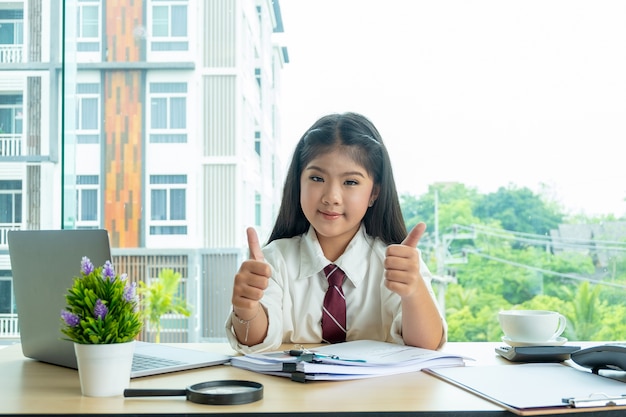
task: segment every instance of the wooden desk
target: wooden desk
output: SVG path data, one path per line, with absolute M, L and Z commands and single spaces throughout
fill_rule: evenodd
M 131 381 L 131 388 L 183 388 L 196 383 L 213 380 L 238 379 L 257 381 L 264 385 L 264 398 L 257 402 L 242 405 L 226 406 L 199 405 L 187 401 L 182 397 L 142 398 L 94 398 L 82 396 L 77 371 L 34 361 L 23 357 L 19 344 L 0 349 L 0 414 L 5 415 L 169 415 L 244 415 L 252 414 L 269 415 L 300 415 L 309 417 L 332 413 L 342 413 L 347 415 L 424 416 L 463 416 L 468 417 L 513 415 L 494 404 L 422 372 L 352 381 L 320 381 L 301 384 L 285 378 L 262 375 L 224 365 L 151 377 L 138 378 Z M 473 366 L 508 363 L 494 353 L 495 343 L 448 343 L 443 350 L 470 356 L 478 360 L 467 364 Z M 230 347 L 225 344 L 190 344 L 189 347 L 232 354 Z M 624 414 L 624 409 L 575 415 L 611 417 Z

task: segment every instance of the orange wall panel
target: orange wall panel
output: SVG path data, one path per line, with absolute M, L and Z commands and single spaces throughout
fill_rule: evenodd
M 105 197 L 104 206 L 104 224 L 110 234 L 112 247 L 139 247 L 142 243 L 141 237 L 143 194 L 142 184 L 143 158 L 143 100 L 142 96 L 143 70 L 104 70 L 104 128 L 106 140 L 104 176 Z M 140 34 L 144 32 L 144 8 L 146 1 L 108 0 L 102 4 L 105 8 L 106 36 L 107 49 L 106 62 L 137 62 L 144 59 L 142 52 L 146 42 Z
M 105 101 L 104 105 L 106 145 L 105 154 L 105 191 L 104 212 L 105 226 L 110 234 L 113 247 L 139 247 L 141 242 L 142 188 L 143 154 L 142 143 L 143 129 L 142 122 L 143 104 L 139 99 L 141 90 L 142 76 L 141 71 L 110 71 L 105 74 Z

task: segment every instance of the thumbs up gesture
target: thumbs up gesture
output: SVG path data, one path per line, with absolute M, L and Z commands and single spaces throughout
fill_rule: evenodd
M 387 288 L 404 298 L 413 295 L 420 287 L 422 279 L 419 266 L 420 262 L 419 254 L 416 248 L 419 241 L 426 229 L 426 224 L 421 222 L 412 229 L 402 243 L 388 246 L 384 263 L 385 271 L 385 283 Z
M 254 316 L 259 307 L 259 301 L 263 296 L 264 291 L 267 287 L 271 271 L 270 265 L 265 262 L 257 234 L 254 228 L 247 228 L 247 236 L 249 251 L 249 259 L 243 262 L 239 270 L 235 276 L 232 299 L 233 308 L 238 317 L 246 318 Z

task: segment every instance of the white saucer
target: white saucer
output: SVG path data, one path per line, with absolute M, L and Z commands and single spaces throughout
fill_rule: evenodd
M 514 347 L 529 346 L 560 346 L 566 343 L 569 339 L 562 337 L 558 337 L 555 339 L 550 340 L 541 342 L 531 342 L 515 341 L 506 336 L 502 336 L 502 341 L 510 346 Z

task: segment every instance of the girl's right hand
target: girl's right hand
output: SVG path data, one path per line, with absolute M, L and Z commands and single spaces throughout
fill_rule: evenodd
M 234 283 L 232 301 L 233 308 L 236 315 L 244 320 L 252 317 L 257 313 L 259 306 L 259 302 L 263 295 L 264 291 L 268 285 L 271 272 L 270 265 L 266 263 L 260 246 L 257 234 L 254 228 L 251 227 L 247 229 L 247 237 L 249 249 L 249 259 L 243 262 L 239 270 L 235 276 Z

